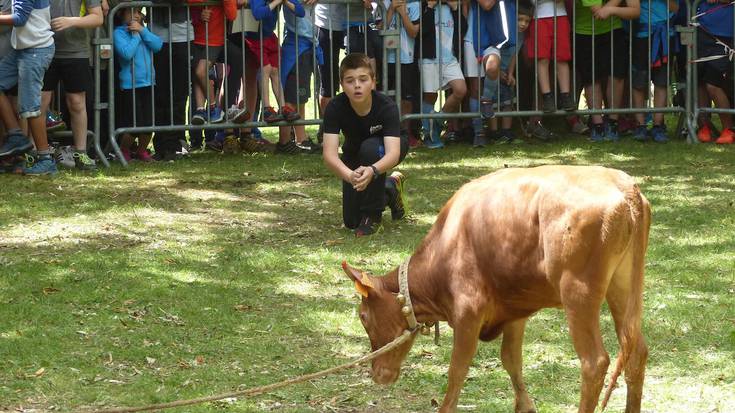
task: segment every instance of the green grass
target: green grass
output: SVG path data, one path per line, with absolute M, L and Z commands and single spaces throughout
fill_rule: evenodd
M 368 340 L 356 316 L 356 293 L 339 268 L 342 260 L 378 275 L 388 271 L 409 255 L 429 229 L 440 207 L 464 182 L 502 167 L 548 164 L 599 164 L 621 169 L 636 177 L 653 206 L 654 217 L 647 260 L 644 331 L 651 349 L 643 404 L 646 412 L 732 412 L 735 399 L 735 156 L 732 149 L 709 145 L 620 143 L 616 145 L 591 145 L 578 138 L 566 138 L 554 144 L 495 147 L 477 151 L 463 145 L 440 151 L 419 150 L 410 154 L 400 168 L 408 178 L 407 191 L 412 213 L 408 222 L 392 223 L 386 215 L 386 231 L 370 238 L 356 239 L 341 226 L 341 196 L 338 182 L 315 156 L 235 155 L 198 154 L 175 164 L 135 165 L 126 170 L 116 167 L 96 175 L 68 172 L 54 179 L 0 176 L 3 193 L 0 220 L 0 409 L 74 410 L 84 407 L 130 406 L 197 397 L 265 384 L 338 365 L 368 351 Z M 451 331 L 445 326 L 439 347 L 420 337 L 405 363 L 401 380 L 388 389 L 371 383 L 367 367 L 249 399 L 185 407 L 176 412 L 255 411 L 304 412 L 424 412 L 443 397 L 451 348 Z M 540 412 L 576 412 L 580 368 L 560 310 L 540 311 L 528 325 L 524 354 L 526 380 Z M 461 411 L 511 412 L 514 398 L 495 343 L 481 345 L 460 399 Z M 604 340 L 612 357 L 618 352 L 608 311 L 604 311 Z M 624 389 L 615 390 L 608 412 L 624 411 Z

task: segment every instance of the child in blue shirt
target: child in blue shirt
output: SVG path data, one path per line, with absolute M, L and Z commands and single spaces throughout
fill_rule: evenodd
M 45 73 L 53 58 L 55 49 L 50 20 L 50 9 L 48 0 L 14 0 L 11 14 L 0 15 L 0 25 L 14 26 L 11 33 L 11 49 L 9 54 L 0 59 L 0 114 L 7 130 L 7 139 L 0 149 L 0 157 L 18 155 L 27 152 L 33 148 L 33 144 L 20 128 L 13 106 L 5 93 L 15 86 L 18 85 L 18 111 L 21 118 L 27 119 L 34 141 L 38 155 L 35 163 L 22 171 L 28 175 L 56 174 L 57 170 L 47 138 L 45 117 L 41 116 L 41 90 Z M 22 69 L 24 76 L 18 75 Z
M 152 87 L 155 83 L 155 72 L 153 64 L 153 54 L 159 51 L 163 45 L 162 40 L 143 25 L 143 20 L 139 7 L 123 8 L 118 14 L 119 20 L 114 32 L 114 49 L 119 61 L 119 85 L 122 90 L 120 109 L 116 115 L 118 119 L 116 126 L 121 127 L 132 127 L 153 126 L 152 117 Z M 154 161 L 147 149 L 151 139 L 151 132 L 138 134 L 134 136 L 130 134 L 123 134 L 121 142 L 121 150 L 126 161 L 132 160 L 131 148 L 137 136 L 138 142 L 135 152 L 139 160 L 149 162 Z M 134 111 L 129 110 L 134 107 Z
M 640 16 L 635 25 L 637 29 L 633 43 L 632 73 L 633 101 L 634 107 L 645 108 L 645 101 L 650 89 L 650 81 L 654 84 L 653 106 L 657 108 L 666 107 L 668 84 L 670 79 L 669 62 L 675 51 L 669 50 L 675 45 L 674 41 L 675 30 L 670 23 L 678 8 L 678 0 L 652 0 L 640 2 Z M 645 141 L 650 137 L 656 142 L 664 143 L 668 141 L 663 113 L 653 113 L 654 126 L 648 132 L 645 122 L 645 116 L 643 112 L 634 114 L 638 125 L 633 135 L 634 140 Z

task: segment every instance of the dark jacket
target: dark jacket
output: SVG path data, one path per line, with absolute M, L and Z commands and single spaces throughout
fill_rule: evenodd
M 422 7 L 420 38 L 416 44 L 415 54 L 416 58 L 433 59 L 437 58 L 437 49 L 436 45 L 437 41 L 435 29 L 435 8 L 439 6 L 439 3 L 432 9 L 425 2 Z M 454 57 L 459 59 L 460 53 L 460 46 L 467 31 L 467 21 L 461 12 L 459 6 L 458 9 L 451 11 L 454 22 L 454 28 L 452 42 L 452 48 Z
M 187 12 L 186 3 L 182 0 L 152 0 L 155 5 L 161 4 L 162 5 L 167 4 L 171 6 L 171 19 L 170 23 L 182 23 L 187 21 Z M 169 27 L 168 12 L 166 7 L 155 7 L 153 12 L 152 21 L 154 24 L 160 27 Z

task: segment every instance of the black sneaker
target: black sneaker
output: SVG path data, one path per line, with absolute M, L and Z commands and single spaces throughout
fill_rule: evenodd
M 294 155 L 299 154 L 308 153 L 308 151 L 299 147 L 294 140 L 290 140 L 285 143 L 276 143 L 275 153 Z
M 361 220 L 359 225 L 355 231 L 355 236 L 357 237 L 368 236 L 376 233 L 382 230 L 382 224 L 380 216 L 375 217 L 365 216 Z
M 392 220 L 398 220 L 403 219 L 406 215 L 406 210 L 407 210 L 403 194 L 405 178 L 401 173 L 396 171 L 391 174 L 386 180 L 386 184 L 385 184 L 387 196 L 387 202 L 391 212 L 391 216 Z
M 567 111 L 573 111 L 577 109 L 577 105 L 576 104 L 569 93 L 561 93 L 559 96 L 560 106 L 562 110 Z
M 310 153 L 320 153 L 322 150 L 322 146 L 319 144 L 315 142 L 309 137 L 306 138 L 306 139 L 301 142 L 297 142 L 296 145 L 297 146 L 302 149 L 309 152 Z
M 545 113 L 551 113 L 556 112 L 554 95 L 551 93 L 547 93 L 542 95 L 542 111 Z

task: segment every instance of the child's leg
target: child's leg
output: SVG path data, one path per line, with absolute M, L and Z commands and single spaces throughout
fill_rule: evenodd
M 206 96 L 205 94 L 209 84 L 208 75 L 208 71 L 210 66 L 208 61 L 205 59 L 201 59 L 195 64 L 194 77 L 194 96 L 197 110 L 205 107 Z
M 421 114 L 429 114 L 433 113 L 435 109 L 435 105 L 438 95 L 436 92 L 424 92 L 422 96 L 422 103 Z M 432 120 L 427 118 L 422 118 L 421 120 L 423 131 L 426 136 L 430 136 L 430 132 L 432 129 Z
M 493 53 L 489 53 L 485 58 L 484 62 L 485 72 L 487 76 L 490 80 L 495 80 L 499 77 L 501 59 L 499 54 Z
M 644 108 L 645 102 L 645 91 L 637 88 L 633 88 L 632 95 L 634 108 Z M 641 112 L 635 112 L 635 118 L 639 126 L 645 124 L 645 115 Z
M 279 107 L 283 106 L 285 101 L 279 73 L 278 68 L 271 66 L 270 74 L 269 74 L 271 86 L 273 91 L 273 93 L 276 98 Z
M 121 135 L 120 140 L 120 148 L 129 151 L 132 146 L 134 139 L 131 135 L 126 133 L 126 134 Z
M 608 77 L 606 99 L 607 97 L 607 104 L 609 109 L 618 108 L 618 110 L 621 106 L 624 84 L 625 80 L 622 78 L 612 77 Z M 610 114 L 609 118 L 613 120 L 617 120 L 619 116 L 618 114 Z
M 305 130 L 305 125 L 296 125 L 294 127 L 295 135 L 297 143 L 302 142 L 307 139 L 306 128 Z M 305 113 L 305 107 L 306 105 L 302 103 L 298 105 L 298 111 L 302 119 L 304 119 L 306 114 Z
M 548 59 L 538 59 L 538 80 L 541 93 L 544 94 L 551 93 L 551 89 L 549 72 L 550 60 Z M 559 76 L 559 73 L 556 74 Z
M 558 82 L 558 86 L 561 93 L 570 93 L 571 88 L 570 83 L 570 67 L 569 62 L 563 61 L 565 62 L 557 62 L 556 67 L 556 73 Z
M 709 96 L 714 103 L 715 107 L 717 108 L 730 109 L 730 101 L 725 91 L 721 88 L 710 83 L 706 83 L 706 89 Z M 733 124 L 731 115 L 726 113 L 719 113 L 723 131 L 728 128 L 732 128 Z
M 458 112 L 460 106 L 464 98 L 467 93 L 467 87 L 464 79 L 456 79 L 449 82 L 449 88 L 451 88 L 452 92 L 446 99 L 444 106 L 442 107 L 442 111 L 448 113 L 453 113 Z
M 74 148 L 79 151 L 87 151 L 87 134 L 88 122 L 86 104 L 86 92 L 83 91 L 78 93 L 66 92 L 66 98 L 67 106 L 69 109 L 71 120 L 71 127 L 73 135 Z
M 602 102 L 603 98 L 602 93 L 602 88 L 600 83 L 601 82 L 597 81 L 593 84 L 585 85 L 584 89 L 585 91 L 585 96 L 587 103 L 588 107 L 592 109 L 602 109 Z M 591 114 L 592 124 L 598 125 L 603 123 L 602 116 L 598 114 Z
M 654 107 L 659 108 L 666 107 L 667 97 L 667 86 L 658 86 L 658 85 L 654 87 Z M 657 125 L 664 125 L 664 113 L 658 112 L 653 114 L 654 124 Z
M 270 79 L 272 69 L 273 69 L 271 65 L 267 65 L 262 67 L 260 87 L 261 98 L 264 107 L 271 107 L 270 100 L 270 94 L 268 86 Z
M 506 116 L 501 118 L 500 123 L 501 121 L 501 128 L 505 130 L 509 130 L 512 128 L 513 118 L 513 117 Z M 504 105 L 501 110 L 504 111 L 512 111 L 512 108 L 513 109 L 511 105 Z

